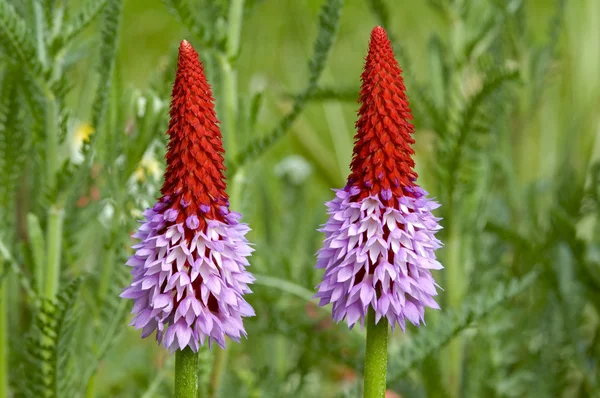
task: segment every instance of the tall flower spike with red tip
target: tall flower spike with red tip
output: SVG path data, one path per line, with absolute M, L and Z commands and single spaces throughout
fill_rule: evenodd
M 255 279 L 246 270 L 251 249 L 245 237 L 250 228 L 238 221 L 241 215 L 230 211 L 224 175 L 222 140 L 214 108 L 212 94 L 197 53 L 185 39 L 180 45 L 177 72 L 173 90 L 168 133 L 169 143 L 166 157 L 167 165 L 161 199 L 153 207 L 144 212 L 145 219 L 133 237 L 142 241 L 133 248 L 137 250 L 127 263 L 132 269 L 133 281 L 120 297 L 135 299 L 132 325 L 142 329 L 142 337 L 147 337 L 157 330 L 157 341 L 172 351 L 188 346 L 195 352 L 207 339 L 210 346 L 215 341 L 220 347 L 225 347 L 225 335 L 236 341 L 246 334 L 241 318 L 255 315 L 252 307 L 244 300 L 243 295 L 250 292 L 248 285 Z
M 410 122 L 411 116 L 401 72 L 384 29 L 377 26 L 372 32 L 362 80 L 359 116 L 350 176 L 344 189 L 336 190 L 336 197 L 327 204 L 330 216 L 321 230 L 327 236 L 318 254 L 317 268 L 325 268 L 325 273 L 316 296 L 320 298 L 320 305 L 333 304 L 333 319 L 339 322 L 345 318 L 351 328 L 359 319 L 362 326 L 370 306 L 375 311 L 376 323 L 385 316 L 393 328 L 397 323 L 404 331 L 406 318 L 416 326 L 424 321 L 424 307 L 439 308 L 433 297 L 437 295 L 435 282 L 429 270 L 442 268 L 433 251 L 442 245 L 433 235 L 441 228 L 430 211 L 440 206 L 426 197 L 427 193 L 416 184 L 412 145 L 414 128 Z

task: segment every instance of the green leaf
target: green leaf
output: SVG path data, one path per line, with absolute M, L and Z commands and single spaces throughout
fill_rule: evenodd
M 69 20 L 65 31 L 63 39 L 65 43 L 68 43 L 77 35 L 93 22 L 93 20 L 97 17 L 107 4 L 109 0 L 87 0 L 80 8 L 79 12 Z
M 32 254 L 33 262 L 33 271 L 36 288 L 38 293 L 42 291 L 44 276 L 44 267 L 46 262 L 45 249 L 45 241 L 42 229 L 39 220 L 35 214 L 30 213 L 27 215 L 28 237 L 28 243 Z
M 207 47 L 212 47 L 214 39 L 212 31 L 212 27 L 207 25 L 208 19 L 203 21 L 196 17 L 192 9 L 188 3 L 188 0 L 164 0 L 164 2 L 178 18 L 183 25 L 197 38 L 201 41 L 201 45 Z M 204 7 L 204 11 L 211 7 Z
M 359 90 L 355 87 L 344 87 L 340 88 L 330 87 L 323 87 L 321 86 L 316 89 L 308 100 L 313 101 L 319 102 L 324 101 L 334 101 L 351 102 L 356 103 L 359 96 Z M 299 98 L 301 94 L 291 96 L 292 98 L 297 99 Z
M 444 134 L 443 139 L 448 140 L 448 147 L 449 153 L 443 157 L 448 160 L 445 169 L 448 173 L 449 198 L 453 198 L 453 193 L 456 188 L 459 176 L 463 166 L 471 159 L 467 154 L 472 147 L 471 138 L 475 132 L 489 132 L 495 121 L 490 115 L 491 111 L 498 113 L 500 109 L 489 109 L 493 106 L 503 106 L 494 102 L 495 96 L 504 86 L 506 82 L 519 80 L 519 72 L 502 68 L 487 73 L 479 91 L 470 98 L 459 114 L 455 129 L 451 128 L 450 132 L 443 130 L 435 131 L 440 135 Z
M 508 283 L 499 283 L 491 292 L 487 291 L 466 298 L 464 303 L 459 311 L 447 311 L 442 314 L 434 327 L 424 327 L 420 329 L 418 334 L 406 342 L 395 352 L 390 355 L 388 383 L 394 382 L 402 377 L 428 356 L 438 351 L 448 343 L 454 337 L 486 316 L 506 302 L 514 298 L 530 286 L 537 280 L 538 273 L 534 271 L 520 279 L 515 279 Z
M 6 265 L 6 269 L 0 270 L 0 279 L 5 278 L 9 271 L 12 271 L 17 277 L 19 281 L 29 300 L 37 305 L 37 296 L 35 291 L 31 286 L 31 282 L 29 278 L 20 265 L 16 261 L 12 255 L 10 251 L 3 241 L 0 235 L 0 260 L 5 260 Z
M 37 57 L 35 47 L 30 38 L 33 36 L 27 27 L 25 22 L 10 3 L 6 0 L 0 0 L 0 43 L 6 48 L 8 53 L 15 57 L 18 62 L 29 70 L 35 76 L 40 76 L 44 68 Z
M 98 135 L 105 115 L 111 88 L 113 73 L 115 66 L 118 43 L 122 5 L 122 0 L 108 0 L 103 13 L 103 25 L 101 33 L 99 69 L 99 85 L 96 92 L 92 114 L 92 124 L 96 132 L 84 147 L 84 153 L 88 152 L 93 146 L 92 142 Z
M 375 16 L 379 24 L 386 29 L 386 30 L 390 28 L 390 12 L 385 0 L 366 0 L 371 10 Z M 395 41 L 392 37 L 389 31 L 388 36 L 393 43 Z
M 78 314 L 80 308 L 76 303 L 82 279 L 78 277 L 63 287 L 55 302 L 44 299 L 36 314 L 34 323 L 25 347 L 27 354 L 25 363 L 21 364 L 21 376 L 25 381 L 18 382 L 25 396 L 46 397 L 53 397 L 76 396 L 75 390 L 76 380 L 80 376 L 72 353 L 75 346 L 74 341 L 74 332 L 79 318 Z
M 286 280 L 280 278 L 263 275 L 255 275 L 256 279 L 255 284 L 264 286 L 280 290 L 284 292 L 298 297 L 309 302 L 313 302 L 314 293 L 308 290 L 302 286 Z
M 234 164 L 230 166 L 230 171 L 231 175 L 235 174 L 235 170 L 251 160 L 258 158 L 264 153 L 275 143 L 284 136 L 293 123 L 303 110 L 309 99 L 317 89 L 318 81 L 325 67 L 328 56 L 336 37 L 340 21 L 341 13 L 344 4 L 344 0 L 326 0 L 321 9 L 319 20 L 319 26 L 317 38 L 315 43 L 313 55 L 309 62 L 309 77 L 307 85 L 303 92 L 295 100 L 291 110 L 270 133 L 253 141 L 238 155 Z
M 23 124 L 23 113 L 21 109 L 22 101 L 18 89 L 18 85 L 16 81 L 18 74 L 14 70 L 8 69 L 3 73 L 0 91 L 0 215 L 6 224 L 13 226 L 15 214 L 12 210 L 14 203 L 18 178 L 22 173 L 27 151 L 28 139 Z

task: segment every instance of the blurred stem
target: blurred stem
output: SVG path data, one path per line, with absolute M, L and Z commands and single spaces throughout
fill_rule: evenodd
M 376 325 L 375 320 L 375 312 L 372 307 L 369 307 L 367 326 L 366 351 L 364 377 L 364 398 L 384 398 L 386 389 L 387 364 L 388 324 L 387 319 L 383 316 Z
M 54 205 L 51 205 L 48 211 L 47 244 L 47 260 L 48 258 L 45 280 L 45 297 L 51 299 L 55 297 L 58 290 L 60 275 L 61 256 L 62 234 L 64 215 L 64 210 Z
M 56 176 L 59 166 L 59 148 L 58 119 L 58 108 L 54 94 L 47 89 L 46 92 L 46 142 L 47 176 L 47 184 L 51 189 L 55 189 Z
M 229 5 L 226 51 L 217 55 L 222 87 L 223 113 L 220 117 L 223 122 L 226 151 L 231 154 L 231 158 L 235 159 L 237 152 L 237 128 L 236 124 L 238 117 L 237 73 L 232 62 L 239 53 L 240 36 L 242 28 L 244 4 L 244 0 L 231 0 Z M 227 353 L 226 349 L 216 350 L 210 380 L 209 397 L 217 397 L 220 389 L 221 381 L 227 365 Z M 233 176 L 233 183 L 231 187 L 232 194 L 229 205 L 236 206 L 240 196 L 239 189 L 242 177 L 241 173 L 239 177 Z
M 227 353 L 226 349 L 217 349 L 215 353 L 210 381 L 209 392 L 209 397 L 214 398 L 218 397 L 223 374 L 226 368 L 227 362 Z
M 463 297 L 463 287 L 465 279 L 461 261 L 461 255 L 460 251 L 461 245 L 459 229 L 457 223 L 457 217 L 453 217 L 450 221 L 448 237 L 446 248 L 447 257 L 446 268 L 448 303 L 448 308 L 455 309 L 459 308 Z M 448 349 L 448 361 L 446 365 L 446 379 L 452 396 L 460 396 L 461 381 L 462 375 L 462 357 L 463 357 L 461 336 L 456 336 L 450 343 Z
M 109 236 L 108 249 L 106 252 L 102 266 L 100 282 L 98 289 L 98 296 L 99 300 L 103 301 L 108 290 L 111 282 L 114 265 L 115 250 L 113 248 L 113 231 L 111 223 L 111 231 Z
M 230 58 L 237 56 L 239 49 L 244 6 L 244 0 L 231 0 L 230 3 L 228 19 L 227 42 L 226 48 L 227 56 Z
M 237 99 L 237 74 L 226 55 L 219 53 L 218 58 L 219 65 L 221 72 L 222 96 L 224 104 L 223 108 L 223 114 L 221 117 L 223 123 L 224 137 L 227 151 L 232 154 L 233 159 L 237 153 L 236 136 Z
M 94 398 L 96 395 L 95 391 L 96 381 L 96 373 L 94 373 L 90 378 L 87 384 L 85 393 L 85 397 L 88 398 Z
M 237 72 L 233 65 L 233 61 L 237 56 L 239 52 L 240 36 L 242 28 L 244 0 L 231 0 L 228 15 L 228 23 L 226 47 L 226 51 L 217 56 L 221 73 L 222 94 L 224 103 L 222 119 L 225 133 L 226 150 L 233 155 L 233 159 L 237 155 L 236 124 L 238 113 L 237 78 Z
M 50 299 L 54 298 L 58 290 L 60 274 L 62 234 L 64 210 L 55 204 L 48 209 L 48 218 L 46 235 L 48 261 L 46 270 L 45 281 L 45 296 Z M 45 89 L 46 105 L 46 136 L 47 184 L 51 189 L 55 189 L 57 173 L 59 166 L 59 149 L 58 116 L 59 111 L 56 100 L 53 94 L 49 89 Z
M 8 339 L 7 332 L 8 334 L 8 322 L 7 303 L 8 295 L 5 293 L 8 287 L 7 282 L 7 274 L 0 275 L 0 353 L 0 397 L 8 397 Z M 4 270 L 5 264 L 3 260 L 1 263 Z
M 175 362 L 175 398 L 197 398 L 198 394 L 198 354 L 194 352 L 188 346 L 183 350 L 178 350 L 176 353 Z
M 35 20 L 35 33 L 37 50 L 37 54 L 41 63 L 45 68 L 48 64 L 48 60 L 45 41 L 46 39 L 46 26 L 44 12 L 41 2 L 37 1 L 32 1 L 33 8 Z

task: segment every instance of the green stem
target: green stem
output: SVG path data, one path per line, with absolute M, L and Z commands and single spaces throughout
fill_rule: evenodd
M 217 349 L 215 353 L 210 381 L 209 390 L 209 398 L 215 398 L 219 396 L 220 387 L 222 379 L 224 373 L 226 368 L 227 362 L 228 351 L 224 349 Z
M 47 184 L 51 189 L 55 189 L 56 176 L 59 166 L 59 148 L 58 119 L 58 107 L 54 95 L 48 90 L 46 90 L 46 138 Z
M 237 72 L 232 63 L 239 53 L 240 41 L 243 20 L 244 0 L 230 0 L 228 16 L 227 38 L 225 52 L 217 55 L 220 71 L 223 103 L 221 119 L 223 123 L 223 127 L 226 150 L 230 155 L 231 160 L 237 157 L 237 129 L 238 107 L 237 78 Z M 216 349 L 210 380 L 209 396 L 216 397 L 220 389 L 222 377 L 225 372 L 227 361 L 227 350 Z M 234 177 L 231 189 L 233 193 L 229 203 L 234 207 L 237 203 L 239 195 L 239 180 Z
M 221 117 L 223 124 L 223 134 L 227 152 L 231 154 L 233 159 L 237 153 L 237 143 L 236 122 L 238 110 L 237 89 L 237 74 L 226 55 L 220 54 L 218 58 L 221 74 L 222 91 L 223 105 L 222 109 L 223 113 Z
M 112 281 L 112 274 L 115 264 L 115 251 L 113 247 L 112 240 L 112 232 L 109 238 L 110 242 L 109 241 L 108 249 L 105 254 L 104 261 L 102 265 L 101 275 L 100 282 L 98 288 L 98 296 L 99 300 L 103 301 L 109 289 L 109 287 Z
M 47 234 L 46 239 L 47 249 L 46 253 L 48 260 L 45 275 L 45 297 L 52 299 L 56 296 L 58 290 L 60 274 L 62 235 L 64 213 L 63 209 L 59 206 L 55 204 L 48 209 Z M 58 130 L 59 124 L 58 117 L 59 111 L 55 96 L 50 89 L 45 89 L 46 105 L 46 135 L 47 183 L 51 189 L 55 189 L 57 178 L 57 174 L 59 167 L 59 134 Z
M 446 250 L 447 254 L 446 269 L 447 284 L 449 287 L 447 294 L 447 303 L 449 308 L 454 309 L 460 308 L 463 298 L 465 277 L 461 260 L 461 243 L 458 225 L 454 218 L 450 222 Z M 446 370 L 446 378 L 450 392 L 452 392 L 452 396 L 460 396 L 462 374 L 463 346 L 461 337 L 457 336 L 449 343 Z
M 44 292 L 46 298 L 54 299 L 58 291 L 60 275 L 61 257 L 62 234 L 64 215 L 64 210 L 53 205 L 48 209 L 47 244 L 47 257 L 48 261 L 45 276 L 45 287 Z
M 239 52 L 240 40 L 243 18 L 244 0 L 231 0 L 229 9 L 228 18 L 227 40 L 226 45 L 225 52 L 218 55 L 218 60 L 221 73 L 222 95 L 224 104 L 222 118 L 226 150 L 231 154 L 233 160 L 237 154 L 237 126 L 238 106 L 237 83 L 237 72 L 234 67 L 233 62 Z
M 7 274 L 0 276 L 0 352 L 0 397 L 8 397 L 8 350 L 8 316 L 7 309 L 8 305 L 7 302 L 8 296 L 5 291 L 8 287 L 7 282 Z M 3 261 L 0 262 L 3 270 L 5 265 Z
M 382 317 L 376 325 L 375 320 L 375 311 L 370 307 L 369 310 L 367 324 L 366 351 L 364 378 L 364 398 L 384 398 L 386 389 L 387 360 L 388 326 L 387 318 Z
M 228 57 L 231 58 L 236 57 L 239 51 L 244 6 L 244 0 L 231 0 L 229 9 L 226 51 Z
M 43 8 L 41 3 L 37 1 L 32 2 L 34 12 L 35 24 L 35 34 L 37 50 L 38 57 L 42 65 L 45 67 L 48 65 L 48 59 L 45 40 L 46 40 L 46 24 L 44 12 Z
M 179 350 L 176 352 L 175 375 L 175 398 L 197 398 L 198 394 L 198 354 L 193 352 L 188 346 L 183 350 Z
M 85 398 L 95 398 L 96 396 L 95 390 L 96 382 L 96 373 L 94 373 L 90 378 L 87 384 L 85 394 Z

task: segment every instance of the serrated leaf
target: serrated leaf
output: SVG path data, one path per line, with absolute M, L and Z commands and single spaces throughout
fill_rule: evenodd
M 309 77 L 307 85 L 303 92 L 299 95 L 292 106 L 292 110 L 286 115 L 282 119 L 276 127 L 266 135 L 255 140 L 249 144 L 245 150 L 238 154 L 235 163 L 230 166 L 230 173 L 235 175 L 235 170 L 247 162 L 260 156 L 265 152 L 275 143 L 284 136 L 293 123 L 303 110 L 311 96 L 317 88 L 318 81 L 325 67 L 326 62 L 337 33 L 340 21 L 341 13 L 344 4 L 344 0 L 326 0 L 321 9 L 319 20 L 319 27 L 316 42 L 315 40 L 313 55 L 309 62 Z
M 93 22 L 95 18 L 99 15 L 107 4 L 109 0 L 87 0 L 80 8 L 77 14 L 69 20 L 65 31 L 63 39 L 65 43 L 68 43 L 77 35 Z
M 388 367 L 389 371 L 388 381 L 392 382 L 400 378 L 431 354 L 438 351 L 448 343 L 455 336 L 472 325 L 474 322 L 478 322 L 501 305 L 519 294 L 529 287 L 539 276 L 535 271 L 518 280 L 513 280 L 508 283 L 499 283 L 491 292 L 483 292 L 467 298 L 459 311 L 447 311 L 442 314 L 434 327 L 426 327 L 419 329 L 419 333 L 401 346 L 397 352 L 391 354 Z

